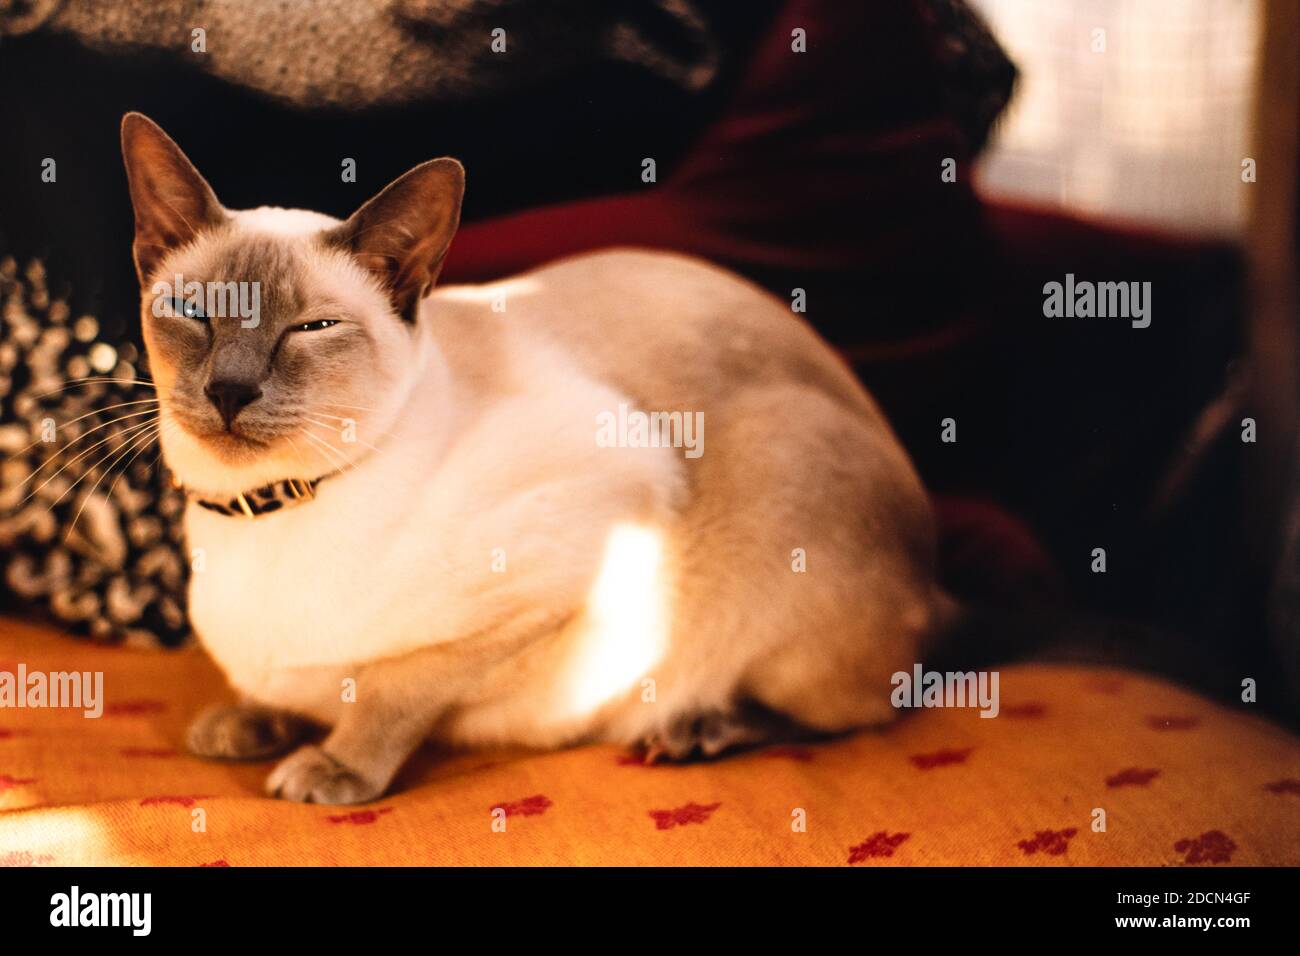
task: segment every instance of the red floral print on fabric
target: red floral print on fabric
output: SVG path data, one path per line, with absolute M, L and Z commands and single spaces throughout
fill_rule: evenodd
M 1146 786 L 1161 773 L 1158 769 L 1146 769 L 1133 767 L 1124 769 L 1107 778 L 1105 782 L 1108 788 L 1116 788 L 1124 786 Z
M 491 809 L 494 811 L 498 809 L 504 810 L 507 817 L 514 816 L 528 816 L 539 815 L 545 812 L 552 804 L 548 797 L 538 794 L 518 801 L 495 804 Z
M 896 849 L 910 837 L 911 833 L 903 832 L 891 834 L 886 831 L 879 831 L 870 836 L 862 843 L 849 848 L 848 864 L 855 864 L 870 858 L 891 857 Z
M 1017 845 L 1025 855 L 1032 855 L 1039 852 L 1049 855 L 1059 856 L 1067 852 L 1070 840 L 1077 834 L 1077 828 L 1068 828 L 1061 830 L 1047 830 L 1037 831 L 1032 839 L 1018 841 Z
M 162 701 L 154 699 L 141 699 L 124 701 L 104 705 L 104 716 L 139 716 L 162 713 L 166 710 L 166 704 Z
M 375 823 L 380 816 L 392 813 L 394 808 L 390 807 L 376 810 L 362 810 L 336 815 L 331 815 L 326 818 L 329 823 L 334 824 L 366 825 Z
M 1018 718 L 1039 718 L 1044 716 L 1046 712 L 1046 705 L 1040 702 L 1028 702 L 1022 704 L 1003 706 L 999 712 L 1004 716 Z
M 623 753 L 616 756 L 616 763 L 621 766 L 656 767 L 671 766 L 667 762 L 647 762 L 643 754 L 631 753 Z
M 964 763 L 974 748 L 966 748 L 964 749 L 946 749 L 926 754 L 914 754 L 908 758 L 918 769 L 927 770 L 942 766 Z
M 1264 789 L 1275 794 L 1291 794 L 1300 796 L 1300 780 L 1292 778 L 1283 778 L 1264 785 Z
M 189 808 L 193 808 L 198 800 L 207 799 L 207 795 L 182 796 L 177 795 L 165 795 L 144 798 L 139 802 L 140 807 L 167 805 L 174 805 Z
M 1089 689 L 1095 692 L 1111 696 L 1116 696 L 1123 692 L 1126 683 L 1121 679 L 1117 678 L 1099 678 L 1090 682 L 1086 685 Z
M 36 778 L 17 778 L 7 774 L 0 774 L 0 793 L 4 793 L 8 790 L 21 786 L 29 785 L 36 782 Z
M 649 816 L 653 819 L 657 830 L 666 830 L 693 823 L 701 824 L 707 822 L 713 813 L 721 806 L 720 802 L 707 805 L 701 805 L 690 802 L 682 806 L 668 810 L 652 810 L 648 811 Z
M 1195 716 L 1182 716 L 1174 715 L 1168 716 L 1152 715 L 1147 717 L 1147 725 L 1153 729 L 1162 731 L 1171 730 L 1186 730 L 1194 728 L 1200 724 L 1200 718 Z
M 1174 844 L 1175 851 L 1184 854 L 1183 862 L 1188 864 L 1211 863 L 1224 863 L 1229 862 L 1233 853 L 1238 848 L 1235 842 L 1223 832 L 1218 830 L 1207 831 L 1196 838 L 1184 838 Z

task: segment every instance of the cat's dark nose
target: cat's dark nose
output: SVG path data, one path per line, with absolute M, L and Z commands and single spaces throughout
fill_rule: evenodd
M 231 427 L 234 420 L 242 409 L 262 395 L 261 391 L 257 384 L 243 381 L 218 380 L 210 382 L 205 388 L 205 394 L 220 413 L 227 429 Z

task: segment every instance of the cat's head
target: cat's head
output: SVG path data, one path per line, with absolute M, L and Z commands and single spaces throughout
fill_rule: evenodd
M 315 478 L 363 456 L 386 431 L 417 371 L 417 304 L 434 283 L 459 220 L 465 173 L 457 161 L 443 158 L 421 164 L 392 183 L 343 222 L 315 212 L 266 207 L 243 211 L 227 210 L 174 142 L 148 118 L 133 112 L 122 119 L 122 147 L 135 217 L 134 259 L 140 281 L 143 331 L 163 423 L 161 442 L 169 466 L 184 484 L 209 492 L 235 493 L 285 478 Z

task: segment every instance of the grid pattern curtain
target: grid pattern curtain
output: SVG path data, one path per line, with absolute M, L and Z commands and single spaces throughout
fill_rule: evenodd
M 1052 0 L 972 0 L 1022 71 L 1020 86 L 981 165 L 980 186 L 987 193 L 1060 205 L 1085 214 L 1213 235 L 1236 236 L 1244 227 L 1248 208 L 1242 163 L 1251 156 L 1250 114 L 1261 19 L 1260 0 L 1089 0 L 1085 3 L 1059 3 Z M 1256 169 L 1261 181 L 1269 171 Z

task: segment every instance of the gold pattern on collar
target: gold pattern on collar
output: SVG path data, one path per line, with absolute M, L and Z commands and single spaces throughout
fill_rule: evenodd
M 239 493 L 224 501 L 209 499 L 191 491 L 185 490 L 187 497 L 204 509 L 228 516 L 245 517 L 251 519 L 290 507 L 309 502 L 316 497 L 316 487 L 327 475 L 314 479 L 287 478 L 255 489 Z M 177 482 L 173 482 L 177 488 L 182 486 Z

